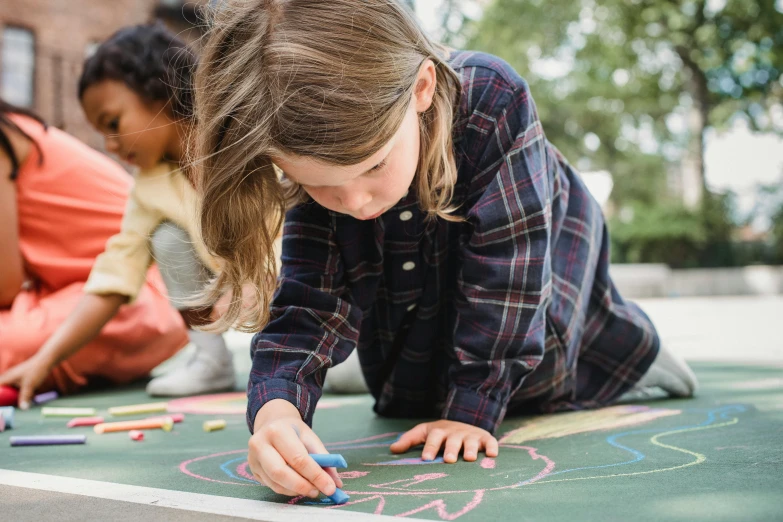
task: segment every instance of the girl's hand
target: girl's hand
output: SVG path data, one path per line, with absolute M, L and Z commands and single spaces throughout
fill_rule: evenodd
M 19 388 L 19 396 L 18 401 L 20 409 L 27 410 L 34 395 L 35 391 L 43 382 L 51 370 L 51 366 L 46 359 L 35 354 L 33 357 L 11 368 L 0 376 L 0 385 L 14 386 Z
M 464 446 L 463 457 L 465 461 L 476 461 L 479 451 L 484 450 L 487 457 L 498 457 L 498 440 L 485 430 L 471 425 L 459 422 L 446 420 L 438 421 L 420 424 L 402 435 L 400 439 L 391 445 L 390 449 L 394 453 L 404 453 L 412 447 L 423 444 L 422 460 L 429 461 L 435 459 L 441 448 L 445 443 L 444 462 L 449 463 L 455 463 L 459 457 L 460 451 Z
M 217 321 L 226 313 L 233 299 L 233 295 L 231 292 L 227 292 L 222 295 L 214 305 L 210 317 L 210 321 Z M 245 310 L 251 309 L 255 303 L 257 298 L 257 293 L 255 289 L 252 285 L 246 283 L 242 287 L 242 308 Z
M 250 438 L 248 462 L 255 479 L 281 495 L 317 497 L 320 491 L 326 495 L 334 494 L 336 487 L 342 487 L 342 481 L 338 476 L 335 468 L 322 468 L 307 454 L 312 453 L 328 453 L 317 435 L 302 421 L 299 411 L 290 402 L 280 399 L 275 399 L 265 404 L 257 414 L 254 425 L 254 435 Z

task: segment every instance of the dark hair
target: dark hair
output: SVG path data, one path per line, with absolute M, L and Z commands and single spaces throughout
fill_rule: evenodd
M 33 119 L 40 123 L 46 129 L 47 125 L 42 118 L 30 110 L 14 106 L 0 98 L 0 148 L 4 150 L 9 157 L 11 164 L 11 170 L 10 179 L 13 180 L 17 178 L 20 165 L 19 159 L 11 144 L 10 139 L 6 133 L 6 129 L 10 129 L 21 134 L 26 138 L 31 141 L 38 150 L 39 154 L 39 162 L 43 162 L 43 154 L 39 144 L 16 124 L 9 118 L 9 114 L 20 114 Z
M 197 62 L 196 55 L 187 44 L 170 31 L 161 22 L 132 26 L 121 29 L 100 45 L 92 56 L 85 60 L 83 71 L 78 83 L 78 95 L 80 100 L 88 87 L 105 80 L 121 81 L 142 98 L 151 102 L 161 101 L 170 102 L 173 115 L 189 119 L 193 118 L 193 101 L 192 78 Z

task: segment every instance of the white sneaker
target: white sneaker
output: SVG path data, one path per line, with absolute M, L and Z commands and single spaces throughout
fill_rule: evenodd
M 655 360 L 646 373 L 636 384 L 635 388 L 645 388 L 658 387 L 662 389 L 672 397 L 693 397 L 698 387 L 698 381 L 695 375 L 684 359 L 670 350 L 663 343 Z
M 175 369 L 164 375 L 155 378 L 150 381 L 145 389 L 150 396 L 185 396 L 234 390 L 236 382 L 233 364 L 231 357 L 216 359 L 198 349 L 189 362 L 183 367 Z
M 669 397 L 669 394 L 659 387 L 641 387 L 635 386 L 626 392 L 618 399 L 617 403 L 621 404 L 645 401 L 659 400 Z

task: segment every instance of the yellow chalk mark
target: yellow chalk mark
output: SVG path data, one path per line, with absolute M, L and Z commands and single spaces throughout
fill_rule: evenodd
M 657 473 L 682 469 L 703 463 L 706 459 L 705 455 L 682 448 L 662 443 L 658 439 L 669 435 L 707 430 L 733 425 L 739 422 L 737 417 L 724 423 L 678 430 L 674 430 L 658 434 L 649 439 L 651 443 L 658 446 L 687 454 L 696 457 L 694 461 L 684 464 L 676 466 L 654 470 L 606 475 L 586 477 L 545 480 L 531 483 L 526 485 L 531 485 L 569 481 L 585 480 L 629 476 L 634 476 Z
M 526 421 L 522 426 L 506 434 L 498 441 L 502 444 L 520 444 L 536 440 L 564 437 L 581 433 L 609 430 L 647 423 L 658 418 L 680 414 L 682 410 L 660 409 L 641 409 L 637 406 L 620 405 L 596 410 L 577 411 L 539 416 Z

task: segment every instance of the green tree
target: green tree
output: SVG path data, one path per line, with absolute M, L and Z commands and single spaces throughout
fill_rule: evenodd
M 724 125 L 734 113 L 744 113 L 756 129 L 771 129 L 768 108 L 783 98 L 783 15 L 770 0 L 525 0 L 493 0 L 488 4 L 481 19 L 464 27 L 468 46 L 496 54 L 510 62 L 529 82 L 550 140 L 581 168 L 610 170 L 615 180 L 614 201 L 621 204 L 636 202 L 649 204 L 660 199 L 667 187 L 667 172 L 689 162 L 703 183 L 703 148 L 705 127 Z M 547 70 L 546 65 L 569 64 L 560 74 Z
M 680 202 L 669 200 L 652 204 L 637 202 L 629 205 L 609 223 L 612 229 L 612 253 L 614 262 L 640 262 L 665 263 L 675 268 L 734 266 L 739 262 L 732 245 L 734 204 L 734 194 L 729 192 L 724 194 L 708 194 L 696 209 L 689 208 Z

